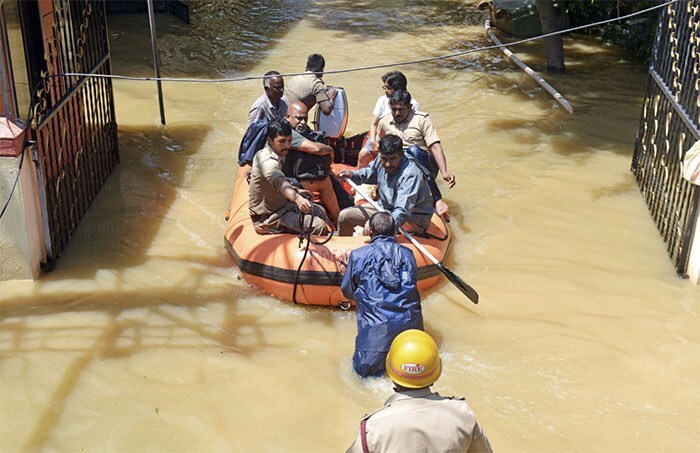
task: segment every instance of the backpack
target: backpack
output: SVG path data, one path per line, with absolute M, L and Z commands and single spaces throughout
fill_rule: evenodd
M 331 158 L 327 155 L 319 156 L 296 150 L 290 150 L 285 158 L 283 167 L 283 171 L 286 176 L 295 178 L 301 180 L 323 180 L 330 174 Z M 300 134 L 308 140 L 321 143 L 328 145 L 329 141 L 325 134 L 322 132 L 307 130 Z
M 290 150 L 285 158 L 283 169 L 284 174 L 289 177 L 293 177 L 302 180 L 322 180 L 326 178 L 330 172 L 330 167 L 331 161 L 330 156 L 326 155 L 320 156 L 294 150 Z
M 264 118 L 250 124 L 244 134 L 239 146 L 238 155 L 238 162 L 240 166 L 251 165 L 256 152 L 265 147 L 268 129 L 269 120 L 268 118 Z

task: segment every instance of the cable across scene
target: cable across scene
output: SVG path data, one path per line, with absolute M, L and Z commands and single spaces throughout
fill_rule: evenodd
M 667 2 L 625 15 L 588 24 L 543 34 L 533 37 L 511 42 L 506 44 L 486 46 L 453 53 L 444 55 L 406 61 L 324 71 L 324 74 L 336 74 L 356 72 L 393 67 L 411 65 L 453 58 L 468 54 L 518 45 L 557 35 L 594 27 L 648 13 L 653 10 L 659 9 L 675 3 L 680 0 L 669 0 Z M 54 77 L 79 77 L 106 78 L 136 81 L 160 81 L 190 83 L 219 83 L 238 82 L 264 79 L 266 76 L 252 76 L 212 79 L 188 78 L 156 77 L 139 77 L 109 74 L 95 74 L 70 72 L 53 76 Z M 24 159 L 23 154 L 19 166 L 18 173 L 9 196 L 0 213 L 0 219 L 4 216 L 16 188 Z M 280 74 L 284 77 L 289 77 L 306 74 L 304 72 Z
M 500 45 L 491 45 L 444 55 L 391 63 L 363 66 L 358 67 L 324 71 L 324 75 L 347 73 L 418 64 L 452 58 L 473 53 L 513 46 L 557 35 L 594 27 L 644 14 L 653 10 L 665 7 L 680 0 L 669 0 L 668 2 L 625 15 L 593 23 L 556 31 Z M 69 72 L 59 76 L 69 76 L 104 78 L 137 81 L 160 81 L 190 83 L 219 83 L 238 82 L 264 79 L 266 76 L 252 76 L 212 79 L 190 78 L 156 77 L 141 77 L 110 74 L 94 74 Z M 279 74 L 283 77 L 291 77 L 304 74 L 307 72 L 296 72 L 292 73 Z

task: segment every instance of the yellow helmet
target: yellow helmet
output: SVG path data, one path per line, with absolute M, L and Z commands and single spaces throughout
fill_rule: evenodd
M 442 368 L 437 345 L 429 335 L 421 330 L 411 329 L 403 332 L 396 336 L 392 343 L 386 359 L 386 365 L 387 373 L 394 382 L 405 388 L 423 388 L 431 385 L 440 377 Z

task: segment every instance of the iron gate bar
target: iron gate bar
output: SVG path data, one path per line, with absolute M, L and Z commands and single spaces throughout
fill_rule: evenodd
M 44 117 L 40 123 L 34 128 L 38 128 L 49 120 L 54 116 L 58 114 L 59 110 L 63 108 L 67 103 L 71 101 L 72 95 L 74 93 L 69 93 L 58 100 L 56 105 L 48 112 L 48 116 Z M 109 55 L 105 55 L 102 59 L 95 67 L 91 68 L 90 73 L 98 73 L 104 64 L 109 61 Z M 95 79 L 90 77 L 83 77 L 72 90 L 78 90 L 85 84 Z M 68 76 L 58 75 L 52 78 L 59 79 Z
M 110 65 L 104 4 L 96 0 L 53 0 L 48 8 L 53 8 L 53 23 L 50 29 L 44 31 L 47 37 L 45 42 L 47 71 L 42 79 L 32 123 L 31 131 L 36 143 L 36 157 L 37 173 L 40 177 L 40 201 L 44 226 L 46 257 L 45 267 L 51 267 L 69 240 L 83 215 L 87 210 L 119 159 L 111 80 L 105 79 L 96 81 L 90 77 L 62 76 L 66 72 L 87 71 L 91 74 L 110 74 Z
M 663 9 L 659 19 L 646 91 L 632 165 L 639 186 L 679 275 L 684 275 L 687 268 L 691 243 L 700 200 L 700 189 L 684 180 L 681 174 L 681 163 L 685 152 L 700 135 L 697 118 L 700 107 L 700 83 L 697 78 L 700 67 L 700 0 L 690 0 L 670 5 Z

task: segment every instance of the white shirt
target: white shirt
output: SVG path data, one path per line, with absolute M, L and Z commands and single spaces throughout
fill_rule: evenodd
M 375 117 L 380 118 L 385 114 L 389 112 L 389 98 L 385 95 L 381 96 L 377 99 L 373 113 Z M 411 107 L 414 112 L 419 111 L 419 104 L 416 100 L 412 98 L 411 101 Z

